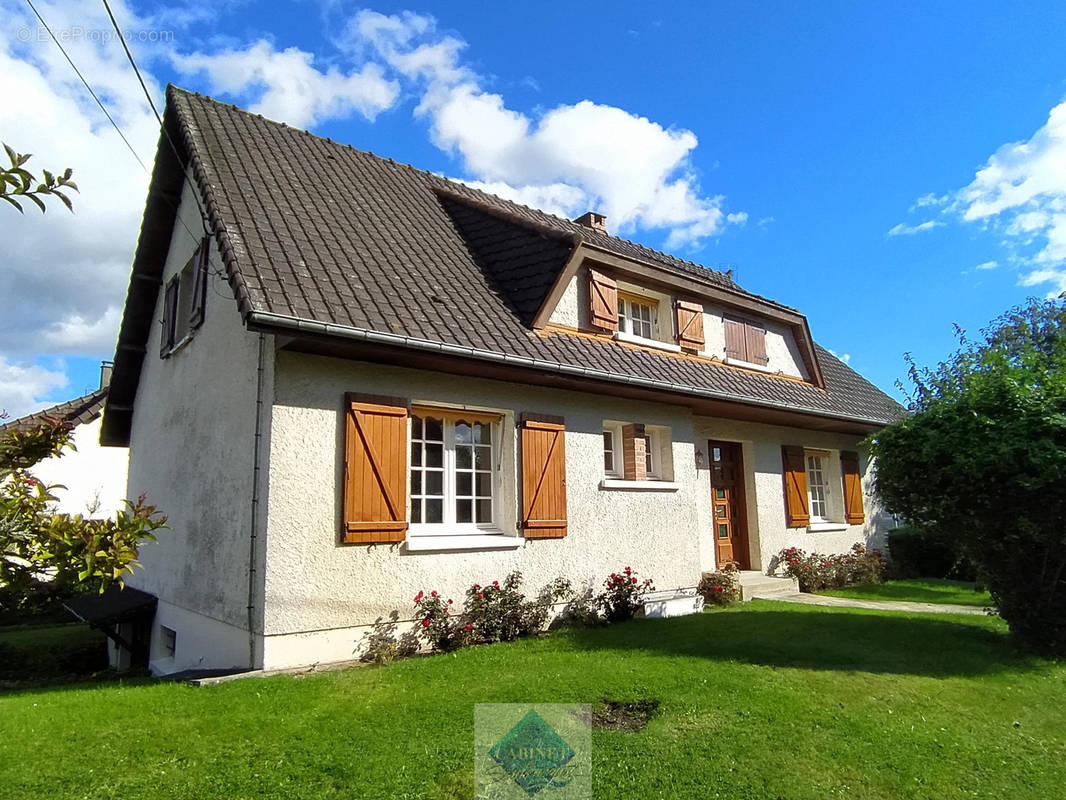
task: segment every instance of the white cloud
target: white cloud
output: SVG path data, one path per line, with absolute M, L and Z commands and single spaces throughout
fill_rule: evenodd
M 999 262 L 995 260 L 991 260 L 978 264 L 975 268 L 978 270 L 990 270 L 995 269 L 999 266 Z
M 978 223 L 999 230 L 1007 247 L 1018 261 L 1032 268 L 1018 279 L 1022 286 L 1052 285 L 1051 296 L 1066 288 L 1066 101 L 1051 109 L 1047 122 L 1026 141 L 1008 143 L 999 148 L 976 173 L 973 182 L 955 193 L 952 208 L 963 221 Z
M 644 227 L 667 230 L 667 247 L 690 246 L 720 232 L 728 224 L 741 224 L 748 218 L 745 212 L 722 213 L 722 197 L 704 195 L 688 160 L 699 141 L 692 131 L 667 127 L 626 110 L 585 100 L 560 106 L 531 116 L 508 107 L 502 95 L 484 90 L 482 78 L 459 61 L 465 44 L 454 36 L 438 33 L 434 19 L 408 12 L 393 17 L 362 10 L 351 20 L 343 46 L 352 51 L 367 45 L 392 68 L 409 80 L 417 81 L 421 94 L 415 114 L 428 120 L 433 143 L 460 158 L 473 179 L 496 187 L 496 193 L 511 197 L 546 198 L 554 211 L 574 215 L 590 209 L 607 214 L 609 227 L 622 233 Z M 572 205 L 580 198 L 586 202 L 584 207 Z
M 212 92 L 239 98 L 249 103 L 249 111 L 299 127 L 309 127 L 326 119 L 345 118 L 357 112 L 369 121 L 393 105 L 399 94 L 398 84 L 385 78 L 381 67 L 373 63 L 365 64 L 362 69 L 343 72 L 333 65 L 322 71 L 316 68 L 312 54 L 294 47 L 278 50 L 269 41 L 261 40 L 247 47 L 208 54 L 200 52 L 184 55 L 175 52 L 172 58 L 175 67 L 185 75 L 193 76 L 203 73 L 208 79 Z
M 11 420 L 53 405 L 55 403 L 39 399 L 54 391 L 63 388 L 69 383 L 66 375 L 61 371 L 50 370 L 30 363 L 12 362 L 0 355 L 0 410 L 7 411 Z
M 850 362 L 852 356 L 848 353 L 840 354 L 829 348 L 830 353 L 844 363 L 847 364 Z
M 897 224 L 887 232 L 887 236 L 912 235 L 945 225 L 944 223 L 934 220 L 929 220 L 913 226 L 902 223 Z

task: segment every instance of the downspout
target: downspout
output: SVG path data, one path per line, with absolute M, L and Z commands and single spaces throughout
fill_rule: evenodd
M 255 613 L 256 559 L 260 472 L 260 461 L 262 430 L 263 389 L 265 333 L 258 333 L 257 381 L 255 415 L 255 426 L 253 444 L 253 482 L 251 498 L 251 515 L 250 520 L 247 612 L 249 640 L 249 668 L 255 668 L 255 634 L 254 629 Z

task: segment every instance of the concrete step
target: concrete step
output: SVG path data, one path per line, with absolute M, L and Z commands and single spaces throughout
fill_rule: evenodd
M 791 577 L 783 577 L 769 576 L 757 571 L 740 571 L 741 598 L 746 601 L 756 598 L 773 598 L 777 596 L 797 594 L 799 590 L 798 580 Z

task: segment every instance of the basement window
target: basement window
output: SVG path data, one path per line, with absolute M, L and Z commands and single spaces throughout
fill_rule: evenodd
M 173 657 L 176 652 L 176 631 L 166 626 L 160 626 L 160 635 L 162 652 L 164 657 Z

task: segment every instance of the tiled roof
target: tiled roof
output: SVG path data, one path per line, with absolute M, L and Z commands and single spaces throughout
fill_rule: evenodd
M 769 302 L 743 291 L 725 274 L 503 199 L 424 171 L 279 124 L 200 95 L 169 87 L 166 124 L 189 156 L 242 314 L 248 320 L 262 314 L 390 336 L 399 340 L 468 348 L 488 355 L 534 362 L 543 370 L 590 370 L 600 379 L 671 384 L 673 391 L 880 423 L 899 417 L 899 405 L 836 359 L 819 350 L 827 389 L 691 359 L 685 360 L 584 337 L 535 333 L 529 325 L 576 245 L 583 243 L 746 298 Z M 122 342 L 143 345 L 150 322 L 143 309 L 131 309 L 133 292 L 145 290 L 131 283 L 116 362 L 116 379 L 123 382 L 123 406 L 132 405 L 139 363 L 123 366 Z M 134 267 L 157 278 L 162 265 L 143 232 Z M 157 163 L 146 218 L 166 211 L 153 198 L 176 174 Z M 158 219 L 149 231 L 159 240 L 161 225 Z
M 61 403 L 49 408 L 5 423 L 0 426 L 0 434 L 12 431 L 24 432 L 38 427 L 49 418 L 75 426 L 93 421 L 101 415 L 108 392 L 108 388 L 104 387 L 79 398 Z

